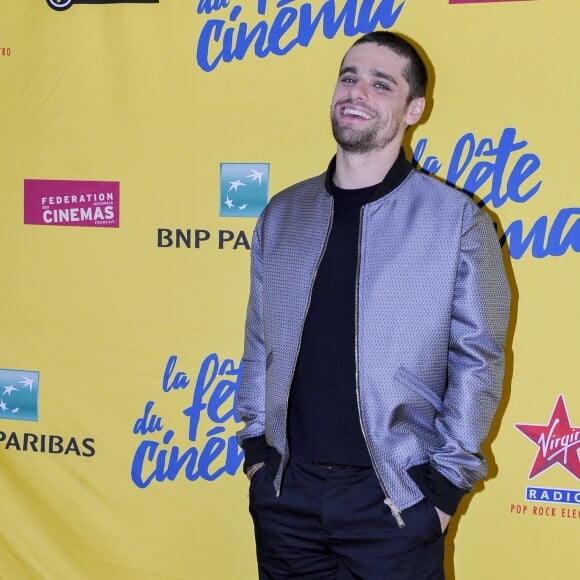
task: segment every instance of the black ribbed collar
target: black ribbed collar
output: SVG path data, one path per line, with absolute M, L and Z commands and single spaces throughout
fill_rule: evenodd
M 412 170 L 412 166 L 405 157 L 402 147 L 395 162 L 382 181 L 375 186 L 375 190 L 372 193 L 365 201 L 365 203 L 372 202 L 386 195 L 399 186 Z M 347 191 L 337 187 L 333 182 L 333 177 L 336 165 L 336 154 L 331 160 L 326 173 L 325 182 L 326 191 L 332 194 L 338 191 Z

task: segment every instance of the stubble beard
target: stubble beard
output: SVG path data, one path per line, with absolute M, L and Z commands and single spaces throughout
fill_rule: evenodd
M 357 129 L 341 126 L 334 109 L 331 112 L 331 118 L 332 132 L 335 140 L 342 150 L 349 153 L 360 154 L 364 154 L 384 149 L 387 145 L 393 141 L 399 130 L 399 123 L 389 127 L 388 123 L 383 122 L 379 119 L 375 119 L 371 126 L 364 129 Z M 385 134 L 381 135 L 382 130 L 385 130 Z

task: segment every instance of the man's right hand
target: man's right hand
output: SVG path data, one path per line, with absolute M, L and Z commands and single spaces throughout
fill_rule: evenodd
M 260 462 L 252 465 L 247 469 L 246 474 L 246 475 L 250 481 L 253 477 L 257 471 L 258 471 L 265 466 L 265 462 Z

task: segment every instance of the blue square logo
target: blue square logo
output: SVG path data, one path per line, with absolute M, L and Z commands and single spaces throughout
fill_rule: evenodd
M 38 408 L 39 374 L 37 371 L 32 371 L 5 369 L 0 369 L 0 420 L 5 419 L 31 421 L 38 421 Z
M 267 204 L 269 183 L 269 163 L 220 163 L 220 206 L 219 215 L 223 217 L 258 217 Z

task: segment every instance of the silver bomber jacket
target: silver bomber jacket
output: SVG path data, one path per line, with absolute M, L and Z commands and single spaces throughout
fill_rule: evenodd
M 504 344 L 509 316 L 510 294 L 496 233 L 490 218 L 468 196 L 414 169 L 399 186 L 387 195 L 364 206 L 361 215 L 360 248 L 357 286 L 356 331 L 357 396 L 362 427 L 374 467 L 394 516 L 400 521 L 400 512 L 425 497 L 406 470 L 427 462 L 457 487 L 468 491 L 487 474 L 487 466 L 480 448 L 489 431 L 500 398 L 504 371 Z M 251 284 L 246 323 L 243 372 L 235 409 L 245 425 L 237 436 L 241 445 L 245 439 L 262 436 L 282 457 L 274 482 L 279 495 L 288 458 L 287 417 L 289 394 L 314 280 L 332 222 L 333 198 L 325 189 L 325 174 L 297 183 L 273 197 L 256 224 L 251 248 Z

